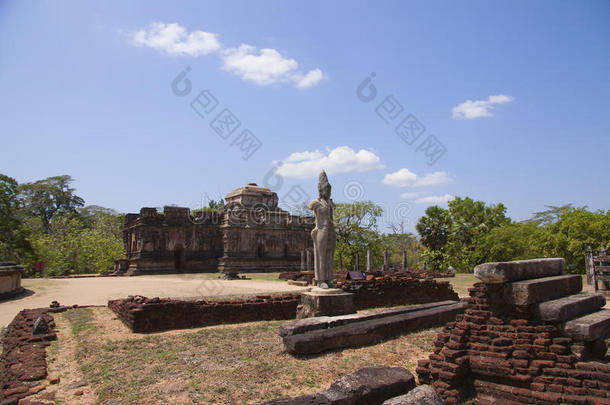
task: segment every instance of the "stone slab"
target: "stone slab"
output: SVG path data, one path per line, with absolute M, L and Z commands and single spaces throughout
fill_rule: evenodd
M 358 404 L 367 405 L 380 404 L 386 400 L 408 392 L 415 387 L 415 378 L 407 369 L 400 367 L 377 366 L 363 368 L 345 376 L 335 382 L 326 390 L 321 391 L 314 395 L 308 395 L 292 398 L 283 398 L 267 401 L 262 405 L 345 405 Z
M 610 337 L 610 309 L 604 309 L 579 318 L 574 319 L 565 323 L 564 328 L 566 334 L 574 339 L 578 341 L 593 341 L 602 338 Z
M 312 354 L 341 348 L 365 345 L 385 340 L 414 330 L 441 325 L 454 319 L 457 314 L 464 311 L 465 302 L 433 308 L 386 317 L 351 323 L 331 328 L 287 336 L 282 339 L 288 352 L 298 354 Z
M 381 405 L 443 405 L 444 403 L 433 388 L 429 385 L 420 385 L 408 393 L 385 401 Z
M 525 306 L 542 302 L 579 293 L 582 289 L 582 277 L 579 275 L 563 275 L 561 276 L 547 277 L 509 283 L 506 284 L 506 288 L 504 293 L 506 301 L 511 304 L 518 306 Z
M 541 303 L 538 306 L 538 314 L 540 319 L 549 322 L 563 322 L 597 311 L 605 305 L 605 299 L 603 295 L 599 293 L 595 294 L 591 294 L 581 293 Z
M 479 264 L 474 269 L 474 276 L 487 284 L 494 284 L 511 282 L 538 278 L 561 275 L 565 273 L 565 260 L 562 258 L 543 258 L 541 259 L 522 260 L 506 262 L 495 262 Z
M 301 293 L 301 302 L 298 307 L 296 317 L 298 319 L 321 316 L 335 316 L 339 315 L 352 314 L 356 312 L 356 307 L 354 301 L 354 294 L 344 292 L 340 289 L 333 289 L 329 291 L 322 289 L 312 289 L 312 291 Z
M 326 329 L 355 322 L 385 317 L 432 308 L 455 304 L 459 301 L 448 300 L 431 303 L 405 306 L 385 310 L 368 312 L 337 316 L 325 316 L 306 318 L 287 322 L 281 325 L 279 329 L 279 335 L 282 337 L 317 330 Z

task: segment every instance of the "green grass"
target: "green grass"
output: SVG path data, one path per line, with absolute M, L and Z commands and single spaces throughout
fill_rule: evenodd
M 85 331 L 93 331 L 97 329 L 95 325 L 91 323 L 94 319 L 93 314 L 91 308 L 77 308 L 65 312 L 64 317 L 70 322 L 72 329 L 72 334 L 76 336 L 80 334 Z

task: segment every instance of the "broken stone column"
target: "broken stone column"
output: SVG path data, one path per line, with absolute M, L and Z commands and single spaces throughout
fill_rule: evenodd
M 301 250 L 300 255 L 300 269 L 301 271 L 305 271 L 305 251 Z
M 367 272 L 371 272 L 372 268 L 372 261 L 371 248 L 367 249 L 367 261 L 366 270 Z
M 407 254 L 406 250 L 403 250 L 402 255 L 402 269 L 406 271 L 407 269 Z
M 307 271 L 312 271 L 312 265 L 311 252 L 308 248 L 306 251 L 306 262 Z
M 357 253 L 355 254 L 354 271 L 359 271 L 359 254 Z
M 388 249 L 384 249 L 383 254 L 383 261 L 384 259 L 382 271 L 386 272 L 389 271 L 389 262 L 388 253 Z

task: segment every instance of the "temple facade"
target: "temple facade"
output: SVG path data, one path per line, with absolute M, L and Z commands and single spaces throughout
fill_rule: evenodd
M 306 250 L 313 248 L 310 233 L 314 226 L 314 217 L 296 216 L 278 207 L 278 198 L 276 193 L 252 182 L 227 194 L 224 207 L 217 211 L 201 212 L 193 215 L 188 208 L 165 206 L 161 214 L 156 208 L 142 208 L 139 214 L 126 214 L 123 234 L 124 238 L 125 259 L 115 262 L 115 273 L 128 275 L 162 273 L 214 272 L 218 271 L 226 273 L 294 271 L 302 268 Z

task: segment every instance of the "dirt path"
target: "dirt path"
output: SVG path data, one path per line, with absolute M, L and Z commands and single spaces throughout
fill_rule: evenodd
M 241 295 L 263 293 L 298 291 L 305 289 L 301 287 L 292 286 L 280 281 L 256 280 L 227 280 L 209 279 L 211 275 L 178 275 L 123 277 L 101 277 L 57 279 L 23 279 L 22 286 L 34 293 L 18 298 L 0 302 L 0 327 L 8 324 L 20 310 L 30 308 L 47 307 L 54 299 L 64 305 L 106 305 L 109 299 L 125 298 L 129 295 L 137 295 L 181 298 L 208 297 L 230 295 Z

